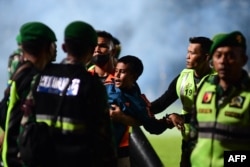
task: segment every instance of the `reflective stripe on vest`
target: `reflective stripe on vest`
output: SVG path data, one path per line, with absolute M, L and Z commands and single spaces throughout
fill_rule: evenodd
M 202 138 L 211 138 L 216 139 L 221 141 L 225 140 L 237 142 L 250 142 L 250 132 L 249 127 L 245 127 L 234 125 L 236 126 L 231 125 L 227 125 L 219 123 L 209 122 L 202 122 L 200 123 L 199 124 L 199 137 Z
M 80 120 L 75 120 L 71 118 L 65 117 L 58 117 L 57 121 L 55 125 L 55 127 L 59 128 L 63 131 L 61 132 L 67 132 L 74 133 L 78 134 L 85 133 L 85 128 L 86 128 L 83 122 L 79 121 Z M 48 124 L 49 125 L 53 124 L 52 123 L 53 116 L 49 115 L 45 115 L 37 114 L 36 116 L 37 122 L 44 122 Z
M 16 103 L 19 99 L 19 97 L 17 93 L 17 89 L 16 82 L 12 81 L 14 82 L 11 82 L 10 95 L 8 107 L 7 112 L 5 126 L 5 133 L 3 143 L 2 153 L 2 157 L 3 163 L 5 167 L 8 167 L 7 160 L 8 142 L 7 144 L 8 130 L 7 130 L 9 127 L 9 122 L 11 114 L 11 112 Z
M 194 70 L 190 69 L 184 69 L 179 76 L 176 84 L 176 88 L 177 94 L 181 100 L 182 106 L 183 106 L 182 113 L 183 114 L 189 113 L 191 112 L 194 98 L 194 94 L 196 90 L 196 87 L 194 79 Z
M 183 102 L 183 98 L 185 97 L 185 87 L 189 74 L 190 73 L 186 73 L 182 79 L 181 85 L 180 88 L 180 97 Z

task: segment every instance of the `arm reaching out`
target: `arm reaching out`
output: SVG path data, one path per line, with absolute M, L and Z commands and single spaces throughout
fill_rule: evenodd
M 172 122 L 175 127 L 179 130 L 183 131 L 184 129 L 184 120 L 182 116 L 176 113 L 172 113 L 173 114 L 169 114 L 167 117 L 167 121 L 168 121 Z

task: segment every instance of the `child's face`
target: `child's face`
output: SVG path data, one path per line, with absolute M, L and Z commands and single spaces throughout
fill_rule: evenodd
M 135 81 L 134 78 L 133 74 L 130 73 L 129 69 L 129 65 L 127 64 L 121 63 L 123 62 L 118 62 L 115 69 L 115 86 L 119 88 L 131 88 L 133 85 Z

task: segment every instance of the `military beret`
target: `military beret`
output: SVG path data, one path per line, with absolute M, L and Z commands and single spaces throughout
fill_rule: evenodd
M 17 44 L 21 44 L 21 37 L 20 33 L 16 36 L 16 40 Z
M 85 43 L 87 43 L 91 45 L 96 46 L 97 44 L 97 35 L 95 29 L 89 24 L 85 22 L 81 21 L 73 21 L 75 22 L 71 22 L 66 28 L 64 34 L 64 38 L 67 39 L 76 39 L 81 40 Z
M 55 42 L 56 41 L 56 37 L 54 32 L 46 25 L 42 23 L 38 22 L 30 22 L 23 24 L 20 29 L 21 41 L 24 42 L 28 41 L 37 40 L 39 39 L 51 42 Z
M 223 46 L 238 46 L 244 48 L 242 49 L 246 49 L 246 40 L 244 36 L 241 32 L 237 31 L 234 31 L 230 33 L 221 33 L 214 36 L 212 40 L 213 40 L 213 43 L 210 49 L 210 54 L 212 55 L 217 48 Z

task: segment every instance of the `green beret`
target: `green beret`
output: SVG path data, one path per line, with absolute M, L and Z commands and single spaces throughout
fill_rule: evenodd
M 87 43 L 91 45 L 96 46 L 97 44 L 97 35 L 95 29 L 89 24 L 85 22 L 81 21 L 75 21 L 71 23 L 66 27 L 64 36 L 66 40 L 67 39 L 77 39 L 81 40 L 85 43 Z
M 20 32 L 16 37 L 17 44 L 19 44 L 20 46 L 21 42 L 21 37 Z
M 23 24 L 20 29 L 21 41 L 23 42 L 35 40 L 43 40 L 51 42 L 55 42 L 56 41 L 56 37 L 54 32 L 46 25 L 42 23 L 38 22 L 29 22 L 24 24 Z
M 213 43 L 210 49 L 210 54 L 212 55 L 217 48 L 223 46 L 237 46 L 241 47 L 246 50 L 246 40 L 244 36 L 241 32 L 237 31 L 233 31 L 233 32 L 227 34 L 225 33 L 218 34 L 213 37 Z

